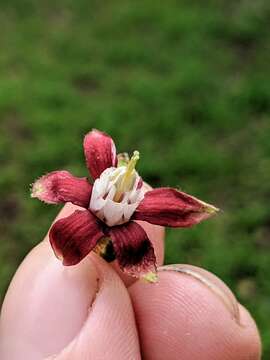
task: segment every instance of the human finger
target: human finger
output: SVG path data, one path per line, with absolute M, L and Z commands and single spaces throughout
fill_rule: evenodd
M 130 359 L 139 360 L 140 356 L 138 340 L 133 311 L 126 288 L 120 279 L 110 266 L 101 259 L 94 255 L 89 256 L 78 265 L 73 267 L 65 267 L 57 260 L 52 252 L 48 241 L 44 241 L 31 252 L 24 261 L 17 272 L 8 290 L 2 309 L 0 323 L 0 360 L 37 360 L 46 358 L 61 359 L 80 359 L 85 358 L 110 360 L 115 359 L 123 360 Z
M 205 270 L 187 265 L 163 266 L 159 271 L 159 281 L 155 284 L 136 282 L 129 289 L 134 308 L 140 336 L 142 356 L 145 360 L 157 360 L 161 359 L 176 360 L 260 360 L 261 348 L 260 338 L 254 321 L 246 310 L 238 304 L 232 293 L 221 280 Z

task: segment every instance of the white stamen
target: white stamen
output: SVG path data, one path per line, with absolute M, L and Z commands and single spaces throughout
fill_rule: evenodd
M 90 201 L 89 208 L 92 212 L 109 226 L 119 225 L 129 221 L 144 196 L 144 192 L 143 188 L 137 189 L 140 178 L 137 172 L 133 170 L 130 181 L 130 188 L 125 190 L 124 192 L 121 192 L 123 181 L 127 170 L 127 166 L 121 166 L 117 168 L 112 167 L 105 170 L 98 179 L 95 180 Z

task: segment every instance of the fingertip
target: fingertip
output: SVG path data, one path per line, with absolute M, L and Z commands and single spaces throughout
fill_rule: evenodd
M 111 355 L 117 358 L 129 358 L 130 354 L 134 354 L 134 359 L 140 359 L 138 339 L 132 306 L 126 288 L 118 276 L 106 262 L 93 254 L 84 259 L 78 266 L 64 267 L 59 260 L 55 258 L 48 242 L 44 241 L 40 244 L 27 256 L 14 277 L 10 286 L 3 305 L 0 322 L 0 360 L 17 360 L 23 357 L 29 360 L 39 360 L 52 356 L 56 359 L 79 359 L 85 356 L 93 358 L 111 359 Z M 128 342 L 121 342 L 125 338 Z
M 121 280 L 109 265 L 97 255 L 93 254 L 90 259 L 95 265 L 99 275 L 99 285 L 97 293 L 83 327 L 78 335 L 74 339 L 56 358 L 58 360 L 83 359 L 82 358 L 110 360 L 113 359 L 129 359 L 140 360 L 140 351 L 137 332 L 133 310 L 129 296 L 125 286 Z
M 258 332 L 251 318 L 242 310 L 238 319 L 233 309 L 235 305 L 229 307 L 216 290 L 216 282 L 211 288 L 212 280 L 211 276 L 204 282 L 200 280 L 201 272 L 198 277 L 174 271 L 165 271 L 159 272 L 159 281 L 155 284 L 150 284 L 139 282 L 132 285 L 129 289 L 132 299 L 139 330 L 143 355 L 144 359 L 153 359 L 157 360 L 166 358 L 172 360 L 182 359 L 203 360 L 256 360 L 260 358 L 260 344 Z M 229 303 L 232 299 L 225 294 Z M 241 316 L 245 316 L 243 325 Z M 223 285 L 220 291 L 224 291 Z

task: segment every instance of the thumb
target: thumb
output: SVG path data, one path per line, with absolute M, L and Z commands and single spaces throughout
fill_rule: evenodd
M 124 359 L 140 359 L 139 347 L 137 334 L 132 307 L 126 288 L 114 270 L 101 259 L 94 256 L 89 256 L 76 267 L 64 267 L 54 256 L 46 239 L 30 253 L 19 268 L 10 286 L 2 308 L 0 323 L 0 360 L 17 360 L 21 359 L 36 360 L 47 358 L 53 358 L 58 360 L 87 358 L 96 359 Z

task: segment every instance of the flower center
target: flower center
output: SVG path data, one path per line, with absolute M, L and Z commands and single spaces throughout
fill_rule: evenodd
M 104 170 L 100 177 L 95 180 L 92 192 L 89 208 L 93 213 L 108 225 L 111 226 L 122 224 L 130 220 L 131 217 L 144 196 L 144 192 L 142 188 L 142 180 L 135 169 L 136 164 L 139 159 L 139 152 L 135 150 L 132 157 L 128 162 L 127 159 L 121 162 L 117 168 L 113 167 Z

